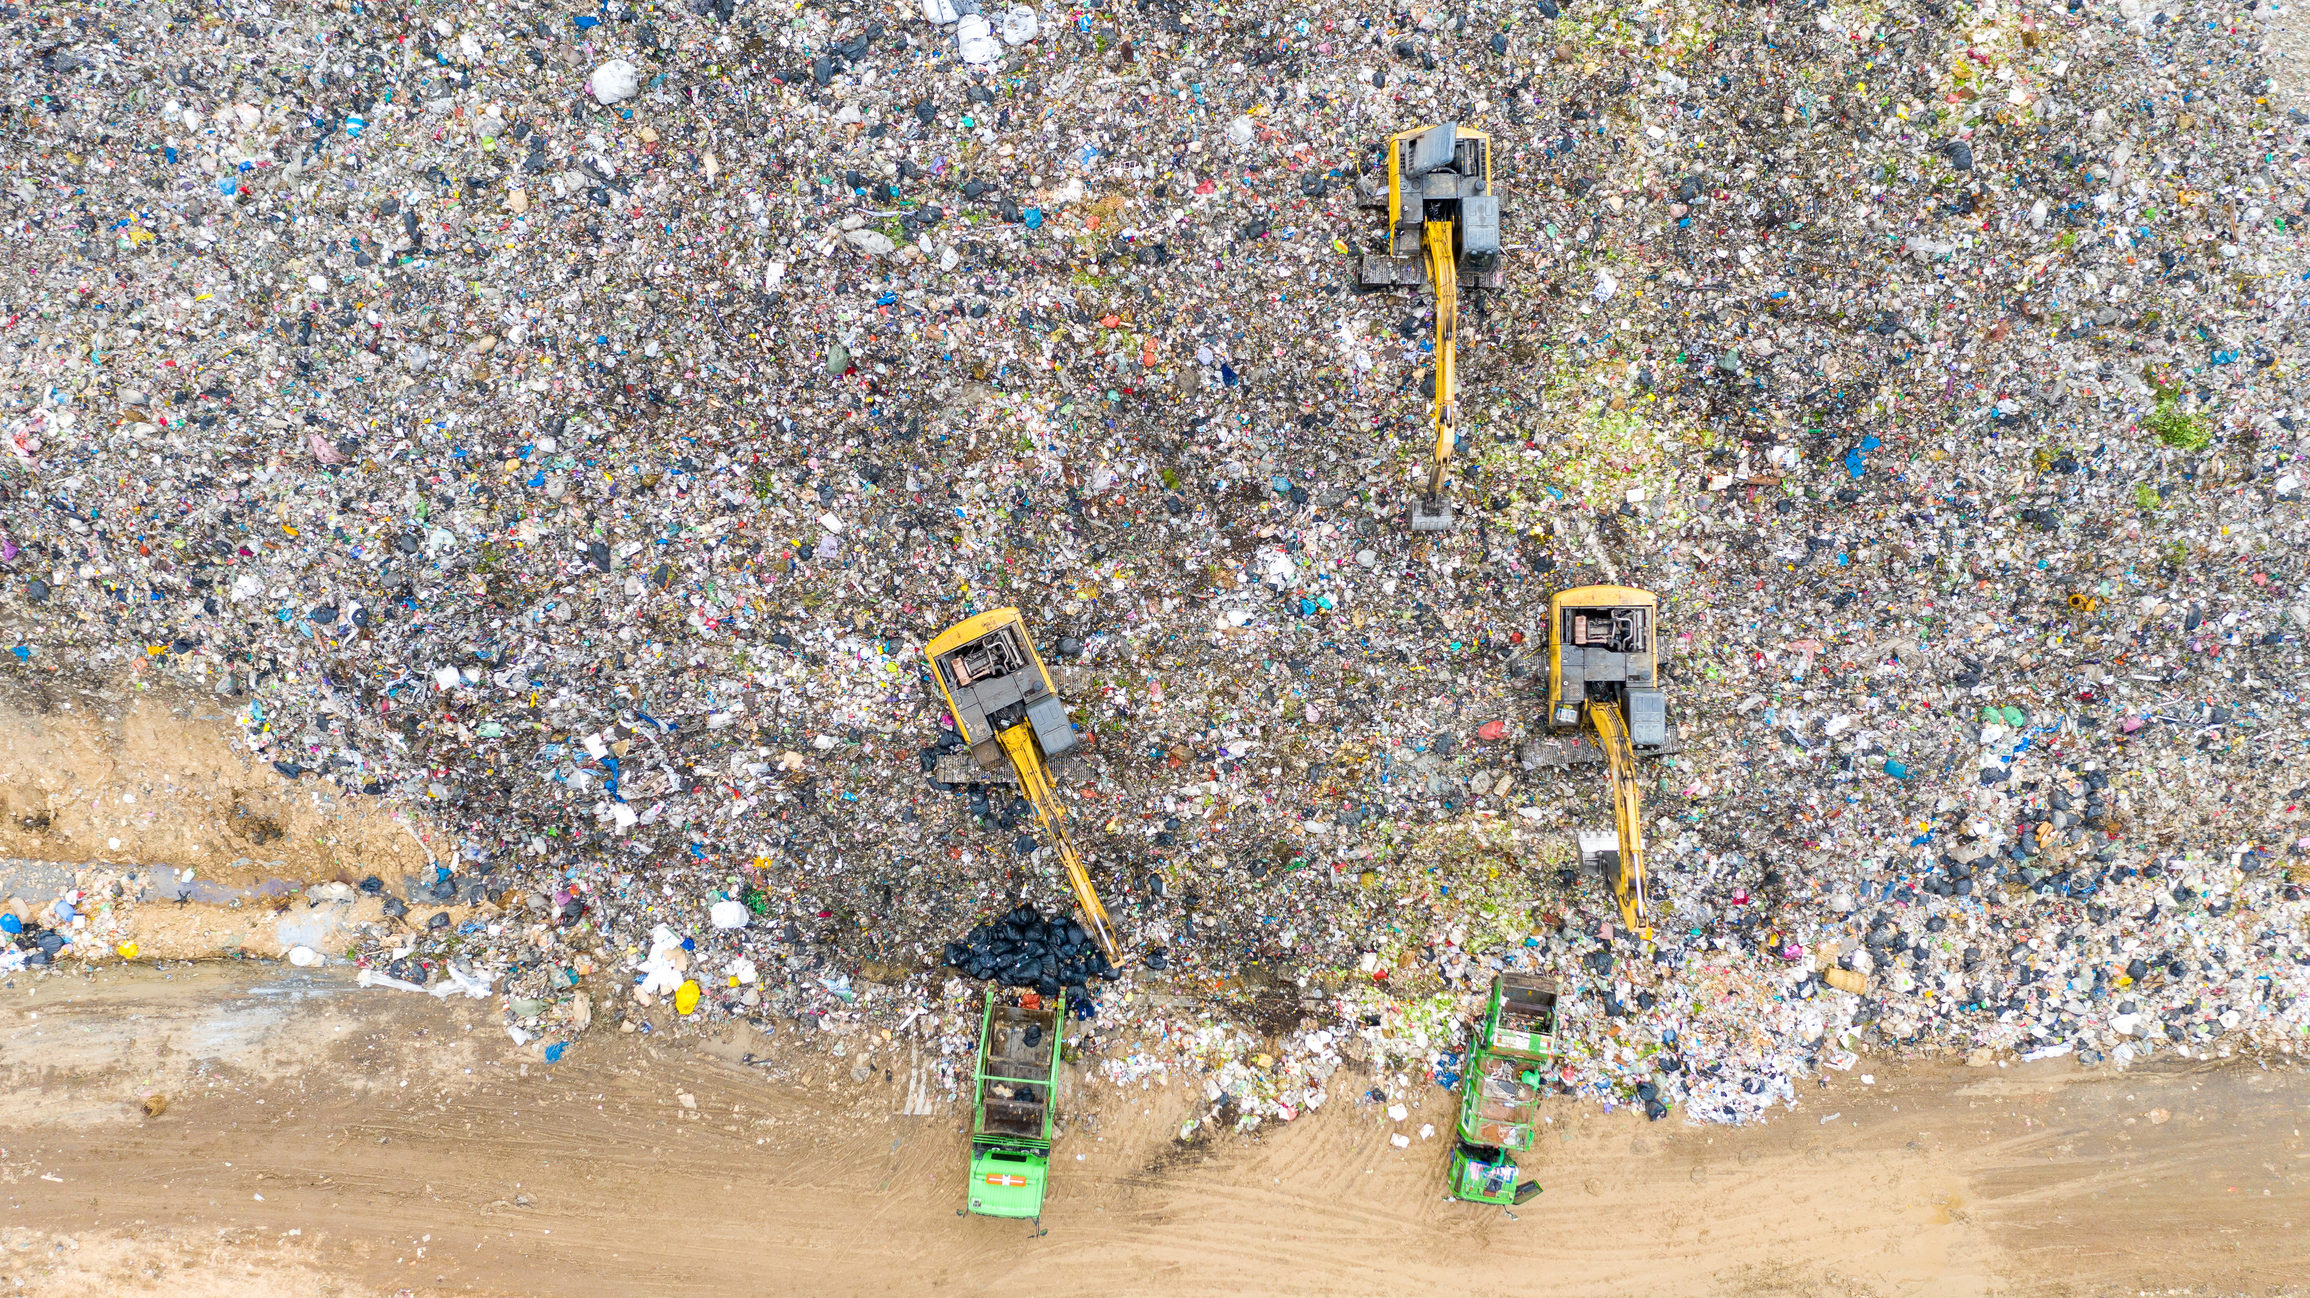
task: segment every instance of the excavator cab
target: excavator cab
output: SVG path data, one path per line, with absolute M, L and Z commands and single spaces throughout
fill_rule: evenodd
M 1387 210 L 1386 250 L 1363 257 L 1358 282 L 1364 288 L 1425 285 L 1433 290 L 1436 316 L 1432 414 L 1434 438 L 1433 464 L 1425 492 L 1412 508 L 1408 526 L 1414 533 L 1449 531 L 1454 517 L 1443 497 L 1444 479 L 1459 438 L 1456 374 L 1457 296 L 1461 281 L 1497 288 L 1504 282 L 1499 199 L 1492 189 L 1490 141 L 1487 133 L 1447 123 L 1396 132 L 1381 147 L 1386 189 L 1374 178 L 1358 185 L 1359 205 Z
M 1669 719 L 1660 677 L 1659 599 L 1653 593 L 1629 587 L 1598 585 L 1560 592 L 1550 600 L 1548 729 L 1554 734 L 1534 747 L 1539 761 L 1557 766 L 1601 761 L 1610 771 L 1616 822 L 1613 831 L 1581 830 L 1575 833 L 1583 867 L 1596 870 L 1610 882 L 1627 928 L 1649 935 L 1649 907 L 1645 892 L 1642 804 L 1636 759 L 1677 751 L 1677 734 Z
M 974 616 L 939 633 L 924 650 L 932 675 L 961 736 L 983 768 L 997 771 L 1007 762 L 1058 853 L 1088 930 L 1111 962 L 1120 956 L 1107 914 L 1065 828 L 1050 762 L 1079 743 L 1052 679 L 1036 651 L 1017 608 L 1003 608 Z

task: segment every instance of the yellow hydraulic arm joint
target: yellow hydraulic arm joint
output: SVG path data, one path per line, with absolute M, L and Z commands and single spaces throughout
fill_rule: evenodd
M 1106 913 L 1089 876 L 1065 830 L 1062 811 L 1056 800 L 1054 787 L 1035 741 L 1032 726 L 1023 722 L 997 732 L 995 736 L 1016 770 L 1022 793 L 1029 799 L 1044 829 L 1058 849 L 1068 879 L 1089 930 L 1111 962 L 1121 958 Z
M 1641 794 L 1638 782 L 1635 755 L 1625 720 L 1615 705 L 1592 701 L 1586 708 L 1587 719 L 1595 731 L 1609 767 L 1619 848 L 1620 865 L 1611 882 L 1626 927 L 1649 941 L 1649 909 L 1645 891 Z
M 1435 434 L 1434 463 L 1426 494 L 1431 503 L 1440 497 L 1457 439 L 1458 409 L 1456 399 L 1457 266 L 1455 250 L 1455 223 L 1448 220 L 1435 220 L 1424 224 L 1424 248 L 1429 277 L 1435 296 L 1436 326 L 1435 343 L 1435 386 L 1432 416 Z

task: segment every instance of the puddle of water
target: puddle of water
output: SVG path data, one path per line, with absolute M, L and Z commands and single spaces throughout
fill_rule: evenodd
M 257 1049 L 281 1023 L 286 1014 L 278 1005 L 245 1004 L 226 1007 L 203 1017 L 191 1024 L 178 1047 L 196 1060 L 245 1055 Z
M 356 989 L 356 984 L 352 979 L 333 973 L 319 971 L 285 970 L 280 976 L 270 981 L 245 988 L 246 994 L 258 997 L 277 997 L 292 1000 L 333 997 L 346 994 Z
M 237 900 L 244 902 L 274 898 L 302 891 L 307 885 L 287 878 L 270 878 L 251 885 L 225 885 L 203 879 L 183 880 L 177 868 L 159 864 L 93 862 L 80 864 L 0 857 L 0 898 L 13 897 L 41 906 L 75 886 L 77 871 L 102 867 L 125 871 L 143 871 L 148 881 L 136 899 L 143 901 L 188 901 L 222 905 Z

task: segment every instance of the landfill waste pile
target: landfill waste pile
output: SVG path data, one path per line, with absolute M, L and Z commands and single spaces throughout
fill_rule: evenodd
M 1452 1085 L 1494 971 L 1548 973 L 1565 987 L 1559 1090 L 1699 1121 L 1749 1121 L 1866 1050 L 2129 1061 L 2300 1049 L 2309 1020 L 2303 753 L 2306 112 L 2272 83 L 2274 5 L 1900 0 L 1877 6 L 1528 3 L 1228 8 L 907 3 L 171 4 L 0 6 L 9 96 L 0 120 L 0 390 L 0 666 L 19 680 L 82 672 L 214 696 L 259 767 L 313 805 L 380 799 L 437 828 L 427 874 L 337 881 L 390 904 L 326 957 L 401 983 L 498 996 L 511 1034 L 555 1059 L 593 1033 L 740 1020 L 844 1055 L 921 1042 L 967 1070 L 984 978 L 1096 987 L 1069 1041 L 1095 1086 L 1200 1085 L 1217 1120 L 1251 1126 L 1344 1098 L 1400 1122 L 1423 1088 Z M 1612 818 L 1600 777 L 1542 767 L 1550 593 L 1610 581 L 1658 593 L 1682 749 L 1641 766 L 1652 920 L 1632 933 L 1571 831 Z M 1124 958 L 1089 964 L 1057 860 L 1007 786 L 940 780 L 957 746 L 920 652 L 941 626 L 1009 605 L 1043 645 L 1080 744 L 1054 769 Z M 1432 471 L 1433 302 L 1360 289 L 1356 266 L 1385 239 L 1355 194 L 1391 133 L 1451 121 L 1488 132 L 1502 283 L 1461 285 L 1446 530 L 1406 529 Z M 65 900 L 20 918 L 9 966 L 117 957 Z M 1 786 L 12 834 L 44 824 L 37 778 Z

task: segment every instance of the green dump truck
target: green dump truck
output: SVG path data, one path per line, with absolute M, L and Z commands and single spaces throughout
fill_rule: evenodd
M 1455 1143 L 1448 1173 L 1453 1196 L 1466 1201 L 1506 1205 L 1524 1202 L 1542 1191 L 1537 1181 L 1521 1181 L 1513 1154 L 1531 1149 L 1536 1141 L 1540 1101 L 1545 1092 L 1547 1073 L 1558 1057 L 1558 986 L 1553 980 L 1533 975 L 1500 974 L 1494 980 L 1485 1016 L 1478 1026 L 1467 1058 Z
M 1066 996 L 1039 997 L 987 988 L 976 1070 L 968 1204 L 971 1213 L 1008 1218 L 1039 1218 L 1048 1178 Z

